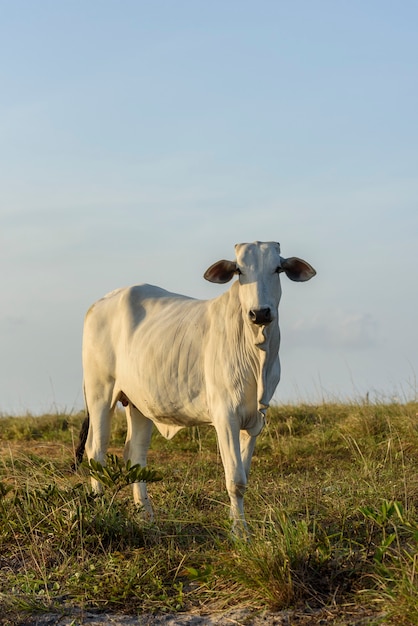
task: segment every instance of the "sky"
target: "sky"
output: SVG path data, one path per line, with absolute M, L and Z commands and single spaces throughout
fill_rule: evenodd
M 204 281 L 205 268 L 221 258 L 233 259 L 235 243 L 278 240 L 283 256 L 299 256 L 313 265 L 318 275 L 307 283 L 293 283 L 284 277 L 280 309 L 282 378 L 274 398 L 277 403 L 359 400 L 408 400 L 417 398 L 418 352 L 418 74 L 417 2 L 377 0 L 146 0 L 70 0 L 0 0 L 0 411 L 0 415 L 79 410 L 83 406 L 81 344 L 84 313 L 93 302 L 117 287 L 146 282 L 202 299 L 216 297 L 228 288 Z

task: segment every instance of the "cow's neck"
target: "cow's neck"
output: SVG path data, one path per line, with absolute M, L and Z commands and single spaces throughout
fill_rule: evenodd
M 257 384 L 257 390 L 258 410 L 264 414 L 268 407 L 276 387 L 279 381 L 280 371 L 279 357 L 278 355 L 280 340 L 280 333 L 277 319 L 263 329 L 264 341 L 257 344 L 259 352 L 259 368 Z
M 280 342 L 280 333 L 277 319 L 267 326 L 250 327 L 244 318 L 247 314 L 242 309 L 238 293 L 239 285 L 237 281 L 221 298 L 225 298 L 225 303 L 228 308 L 226 326 L 233 335 L 233 344 L 236 348 L 232 358 L 237 360 L 237 369 L 242 372 L 246 372 L 254 377 L 257 388 L 257 410 L 265 414 L 277 385 L 280 373 L 280 367 L 278 354 Z

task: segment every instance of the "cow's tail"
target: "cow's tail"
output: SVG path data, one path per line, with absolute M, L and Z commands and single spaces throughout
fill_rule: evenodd
M 72 467 L 73 471 L 76 471 L 78 466 L 82 463 L 86 443 L 89 429 L 90 418 L 89 417 L 89 412 L 86 399 L 85 390 L 84 388 L 85 408 L 85 413 L 86 415 L 81 427 L 79 434 L 79 439 L 78 444 L 75 451 L 75 461 Z

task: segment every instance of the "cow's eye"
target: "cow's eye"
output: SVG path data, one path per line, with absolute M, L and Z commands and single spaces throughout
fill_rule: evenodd
M 284 271 L 284 269 L 280 266 L 279 265 L 276 269 L 276 273 L 280 273 Z
M 242 273 L 242 272 L 237 266 L 236 273 L 236 274 L 241 275 Z

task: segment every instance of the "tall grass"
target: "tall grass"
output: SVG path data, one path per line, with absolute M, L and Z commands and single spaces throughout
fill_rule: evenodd
M 239 605 L 255 611 L 289 609 L 296 611 L 326 607 L 329 615 L 338 612 L 344 624 L 344 611 L 359 611 L 394 624 L 418 624 L 418 451 L 417 404 L 351 404 L 275 407 L 269 411 L 267 427 L 259 438 L 246 497 L 246 510 L 251 532 L 251 541 L 234 540 L 229 532 L 228 505 L 221 462 L 212 428 L 183 430 L 169 443 L 155 433 L 150 454 L 150 478 L 162 475 L 162 480 L 148 486 L 158 517 L 153 525 L 143 521 L 130 496 L 130 471 L 113 455 L 103 481 L 107 486 L 102 496 L 92 496 L 88 483 L 88 471 L 103 472 L 103 467 L 83 468 L 76 476 L 70 472 L 81 416 L 53 416 L 0 419 L 0 597 L 4 622 L 18 623 L 22 611 L 64 610 L 68 607 L 91 608 L 130 612 L 214 611 Z M 119 414 L 113 425 L 111 452 L 120 456 L 125 433 L 124 417 Z

